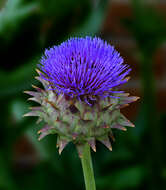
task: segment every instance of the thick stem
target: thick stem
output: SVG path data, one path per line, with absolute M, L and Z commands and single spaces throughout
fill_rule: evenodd
M 83 153 L 81 159 L 82 166 L 83 170 L 84 178 L 85 182 L 86 190 L 96 190 L 94 175 L 92 163 L 90 150 L 90 146 L 87 144 L 85 144 L 83 151 Z

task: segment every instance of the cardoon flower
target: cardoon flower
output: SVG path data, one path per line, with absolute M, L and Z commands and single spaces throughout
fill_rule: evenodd
M 87 38 L 72 38 L 59 45 L 46 50 L 41 60 L 37 70 L 39 76 L 35 77 L 43 84 L 44 88 L 43 90 L 33 85 L 37 92 L 29 91 L 24 92 L 33 96 L 30 100 L 38 102 L 41 106 L 31 107 L 32 111 L 24 116 L 39 116 L 39 121 L 44 120 L 46 124 L 39 132 L 39 140 L 49 134 L 57 134 L 57 146 L 59 149 L 59 153 L 61 153 L 65 146 L 72 141 L 77 147 L 80 157 L 83 156 L 87 149 L 84 152 L 84 147 L 89 145 L 95 152 L 96 150 L 95 144 L 97 140 L 103 143 L 110 150 L 112 150 L 110 139 L 114 140 L 112 129 L 126 130 L 126 126 L 133 127 L 135 126 L 120 113 L 120 109 L 126 106 L 130 103 L 137 100 L 139 97 L 132 96 L 119 90 L 120 86 L 128 81 L 129 77 L 128 76 L 131 70 L 128 65 L 123 63 L 123 60 L 119 53 L 110 45 L 99 38 L 85 37 Z M 82 161 L 84 170 L 85 168 L 84 161 Z

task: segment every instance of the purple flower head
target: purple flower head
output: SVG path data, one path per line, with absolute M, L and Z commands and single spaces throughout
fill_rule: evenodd
M 96 37 L 86 37 L 84 38 L 71 38 L 57 46 L 45 50 L 45 53 L 41 60 L 40 70 L 41 69 L 45 75 L 41 75 L 45 80 L 49 81 L 50 85 L 49 89 L 54 90 L 60 94 L 62 93 L 68 96 L 72 97 L 76 97 L 80 100 L 89 98 L 92 100 L 93 97 L 99 97 L 103 98 L 108 97 L 116 97 L 113 93 L 118 93 L 123 91 L 116 91 L 116 88 L 120 85 L 127 82 L 126 76 L 130 73 L 129 65 L 123 64 L 123 59 L 120 55 L 114 48 L 106 42 Z

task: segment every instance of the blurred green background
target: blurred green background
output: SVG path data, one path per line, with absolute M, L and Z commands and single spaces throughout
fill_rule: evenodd
M 58 44 L 72 36 L 76 36 L 97 35 L 114 45 L 121 53 L 126 61 L 133 69 L 131 74 L 132 78 L 124 88 L 133 95 L 141 96 L 140 101 L 123 110 L 124 114 L 130 118 L 136 125 L 136 128 L 130 129 L 126 132 L 114 131 L 116 141 L 113 145 L 113 151 L 109 152 L 103 145 L 97 144 L 97 153 L 92 153 L 97 187 L 98 190 L 136 190 L 140 189 L 155 190 L 161 190 L 166 189 L 166 154 L 165 149 L 166 145 L 165 138 L 166 131 L 165 127 L 166 117 L 166 80 L 164 81 L 166 74 L 164 59 L 160 60 L 163 54 L 159 52 L 163 47 L 162 52 L 166 52 L 164 44 L 166 41 L 166 17 L 154 8 L 160 5 L 165 12 L 166 6 L 161 6 L 160 1 L 150 1 L 132 0 L 130 1 L 100 0 L 0 0 L 0 190 L 49 190 L 53 189 L 62 190 L 70 189 L 75 190 L 84 190 L 84 185 L 83 176 L 80 161 L 77 155 L 75 148 L 72 144 L 68 145 L 60 157 L 56 148 L 56 136 L 48 136 L 39 143 L 37 139 L 37 132 L 42 126 L 36 124 L 36 118 L 23 118 L 22 115 L 27 112 L 32 103 L 27 101 L 28 96 L 22 93 L 25 90 L 31 89 L 31 84 L 39 85 L 34 78 L 35 74 L 35 69 L 45 48 Z M 155 57 L 158 51 L 158 58 Z

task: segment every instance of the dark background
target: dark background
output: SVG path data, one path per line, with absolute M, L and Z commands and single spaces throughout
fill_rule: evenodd
M 36 75 L 35 69 L 45 48 L 58 44 L 72 36 L 77 36 L 96 35 L 106 40 L 117 48 L 123 57 L 126 63 L 132 66 L 131 79 L 123 88 L 133 95 L 141 96 L 140 100 L 123 109 L 123 113 L 137 126 L 134 128 L 129 128 L 127 132 L 123 132 L 114 130 L 116 141 L 113 145 L 113 151 L 109 152 L 103 145 L 97 143 L 97 153 L 92 153 L 97 187 L 97 190 L 136 190 L 140 189 L 153 190 L 161 190 L 166 189 L 166 151 L 165 153 L 166 142 L 165 138 L 166 132 L 165 124 L 166 120 L 166 30 L 166 1 L 117 0 L 18 0 L 0 0 L 0 190 L 49 190 L 53 189 L 62 190 L 70 189 L 75 190 L 84 190 L 84 185 L 83 176 L 80 161 L 77 155 L 74 145 L 70 144 L 66 148 L 60 157 L 56 148 L 56 136 L 51 135 L 47 137 L 40 142 L 37 139 L 37 132 L 42 126 L 35 124 L 36 118 L 23 118 L 22 115 L 28 111 L 28 107 L 33 105 L 27 101 L 28 96 L 22 93 L 25 90 L 31 89 L 31 84 L 38 84 L 34 77 Z

